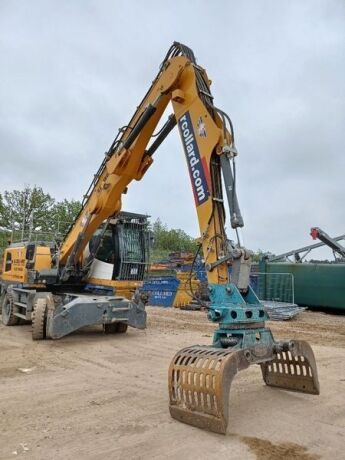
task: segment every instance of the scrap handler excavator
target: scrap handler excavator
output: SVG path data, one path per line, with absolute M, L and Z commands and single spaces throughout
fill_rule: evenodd
M 225 433 L 228 422 L 228 401 L 231 382 L 237 372 L 254 364 L 260 365 L 264 382 L 270 386 L 312 394 L 320 394 L 314 353 L 308 343 L 303 341 L 276 341 L 271 332 L 265 325 L 268 316 L 249 284 L 251 253 L 239 244 L 230 245 L 225 230 L 225 210 L 223 192 L 223 184 L 229 207 L 230 226 L 237 232 L 243 223 L 236 194 L 236 179 L 235 160 L 237 153 L 232 122 L 228 115 L 214 104 L 210 81 L 205 70 L 198 65 L 191 49 L 175 42 L 169 50 L 151 86 L 128 124 L 122 128 L 109 149 L 88 193 L 82 211 L 65 239 L 57 256 L 56 268 L 44 275 L 56 284 L 69 286 L 81 281 L 87 272 L 82 256 L 85 246 L 101 222 L 120 211 L 122 195 L 132 180 L 141 180 L 153 161 L 153 154 L 177 124 L 181 137 L 192 187 L 200 230 L 200 247 L 203 251 L 211 301 L 208 307 L 208 319 L 218 325 L 214 333 L 212 346 L 191 346 L 178 351 L 170 364 L 169 377 L 170 413 L 174 418 L 186 423 L 220 433 Z M 154 132 L 169 102 L 173 103 L 173 113 L 155 135 Z M 229 273 L 229 263 L 232 267 L 231 279 Z

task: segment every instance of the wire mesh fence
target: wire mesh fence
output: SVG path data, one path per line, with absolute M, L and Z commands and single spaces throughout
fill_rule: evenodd
M 283 302 L 287 303 L 294 304 L 294 276 L 290 273 L 263 273 L 259 272 L 251 274 L 250 279 L 251 285 L 259 299 L 263 301 Z
M 294 284 L 294 276 L 290 273 L 253 273 L 251 276 L 251 285 L 260 300 L 263 304 L 269 316 L 270 320 L 276 321 L 289 320 L 305 310 L 306 308 L 295 305 Z

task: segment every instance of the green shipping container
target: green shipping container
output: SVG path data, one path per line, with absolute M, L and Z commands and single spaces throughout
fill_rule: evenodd
M 273 273 L 291 273 L 294 278 L 294 297 L 295 303 L 302 306 L 341 309 L 345 311 L 345 264 L 340 263 L 336 264 L 298 263 L 285 263 L 275 262 L 269 263 L 262 261 L 259 266 L 260 272 Z

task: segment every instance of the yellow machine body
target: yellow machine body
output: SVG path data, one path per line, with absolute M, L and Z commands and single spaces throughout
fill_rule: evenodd
M 88 262 L 83 259 L 84 250 L 98 227 L 106 220 L 120 211 L 122 195 L 133 180 L 141 180 L 153 162 L 153 154 L 172 129 L 178 124 L 191 182 L 200 232 L 201 247 L 207 273 L 211 302 L 208 308 L 208 318 L 219 326 L 215 332 L 212 347 L 193 346 L 180 350 L 171 361 L 169 372 L 170 412 L 174 419 L 224 434 L 228 421 L 228 398 L 231 382 L 236 373 L 252 364 L 260 364 L 266 384 L 290 390 L 318 394 L 319 390 L 315 360 L 308 343 L 298 341 L 281 343 L 274 341 L 271 331 L 264 326 L 267 314 L 249 284 L 251 253 L 242 247 L 230 244 L 225 229 L 225 211 L 223 195 L 223 184 L 229 207 L 231 228 L 243 227 L 236 194 L 235 158 L 237 154 L 232 123 L 227 114 L 214 105 L 210 80 L 205 70 L 197 64 L 193 51 L 179 43 L 174 43 L 164 60 L 155 79 L 129 122 L 120 131 L 107 153 L 86 194 L 81 211 L 64 240 L 56 259 L 57 281 L 61 285 L 84 281 L 89 269 Z M 13 248 L 13 258 L 18 260 L 5 276 L 17 281 L 26 279 L 25 257 L 23 250 Z M 66 312 L 65 306 L 57 316 L 47 317 L 49 332 L 58 337 L 59 326 L 64 324 Z M 43 300 L 38 298 L 36 304 L 37 317 L 44 325 L 45 311 L 51 312 L 52 295 Z M 144 315 L 139 302 L 131 305 L 137 316 L 128 316 L 128 321 L 133 320 L 134 327 L 143 327 Z M 105 299 L 98 322 L 103 321 L 103 311 L 114 314 L 117 299 Z M 158 133 L 154 133 L 170 101 L 174 112 Z M 5 305 L 9 324 L 12 320 L 11 305 L 22 305 L 8 296 Z M 88 306 L 82 298 L 69 303 L 72 320 L 79 320 L 78 315 L 72 316 L 76 301 L 81 308 Z M 38 256 L 37 263 L 45 266 L 49 260 L 47 253 Z M 127 303 L 119 309 L 118 321 L 129 308 Z M 233 265 L 231 279 L 228 270 L 229 262 Z M 18 289 L 18 296 L 26 294 Z M 109 329 L 113 320 L 109 317 Z
M 6 248 L 4 252 L 1 279 L 6 282 L 14 282 L 26 284 L 29 284 L 28 275 L 28 268 L 38 271 L 42 271 L 44 269 L 50 269 L 52 262 L 52 255 L 49 247 L 42 245 L 34 245 L 34 251 L 30 251 L 30 249 L 33 245 L 24 244 L 22 245 L 13 244 Z
M 28 276 L 29 269 L 39 272 L 50 269 L 52 265 L 52 254 L 49 246 L 39 244 L 34 245 L 34 251 L 28 251 L 28 245 L 29 244 L 19 245 L 15 244 L 5 249 L 3 257 L 1 278 L 3 282 L 10 283 L 19 283 L 31 288 L 45 288 L 45 283 L 32 283 Z M 142 286 L 143 282 L 139 280 L 138 281 L 124 280 L 112 280 L 90 277 L 84 281 L 90 284 L 112 289 L 116 292 L 116 295 L 131 299 L 136 291 Z M 31 243 L 29 246 L 33 247 Z

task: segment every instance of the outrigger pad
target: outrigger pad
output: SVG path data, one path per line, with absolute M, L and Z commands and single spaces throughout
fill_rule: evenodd
M 170 403 L 169 408 L 171 416 L 179 421 L 215 432 L 225 434 L 228 423 L 228 404 L 230 388 L 233 379 L 237 372 L 248 367 L 250 363 L 245 357 L 243 350 L 231 351 L 231 349 L 223 349 L 204 346 L 192 346 L 180 350 L 172 360 L 169 370 L 169 389 Z
M 304 341 L 293 341 L 293 347 L 291 351 L 281 351 L 276 354 L 273 360 L 261 364 L 261 368 L 264 381 L 267 385 L 277 387 L 291 391 L 295 391 L 318 395 L 320 392 L 320 388 L 318 379 L 317 370 L 314 354 L 309 344 Z

